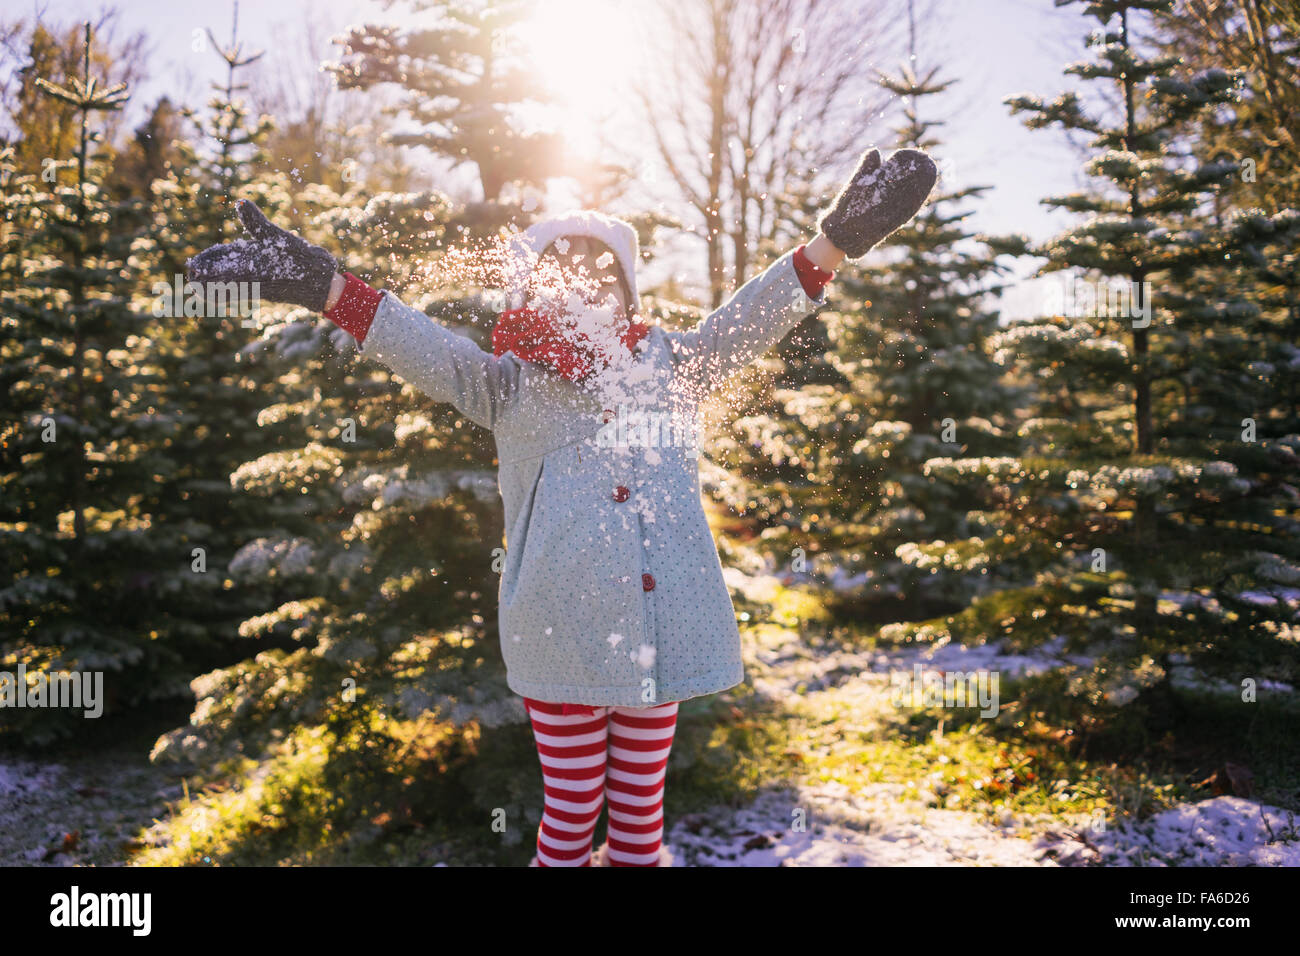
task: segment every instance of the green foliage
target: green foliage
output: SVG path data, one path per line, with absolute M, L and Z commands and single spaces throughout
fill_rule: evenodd
M 921 468 L 925 477 L 949 490 L 929 494 L 967 511 L 954 536 L 905 544 L 894 553 L 964 610 L 950 616 L 885 627 L 880 636 L 895 640 L 979 643 L 997 640 L 1016 651 L 1062 639 L 1078 658 L 1029 683 L 1009 714 L 1026 713 L 1137 749 L 1149 748 L 1148 724 L 1178 714 L 1180 695 L 1194 687 L 1293 686 L 1297 661 L 1293 627 L 1297 591 L 1287 585 L 1294 568 L 1296 435 L 1285 433 L 1287 397 L 1275 368 L 1292 354 L 1276 335 L 1287 319 L 1284 299 L 1265 309 L 1254 303 L 1262 273 L 1224 268 L 1236 255 L 1278 265 L 1257 249 L 1291 234 L 1292 218 L 1246 214 L 1229 224 L 1208 213 L 1207 197 L 1226 197 L 1232 169 L 1196 155 L 1188 127 L 1216 105 L 1233 102 L 1233 85 L 1222 70 L 1180 78 L 1177 58 L 1140 53 L 1134 20 L 1159 4 L 1087 4 L 1106 29 L 1089 40 L 1094 59 L 1066 71 L 1108 86 L 1118 112 L 1093 114 L 1071 95 L 1049 102 L 1025 94 L 1007 101 L 1034 128 L 1056 125 L 1089 133 L 1094 154 L 1084 167 L 1097 183 L 1090 192 L 1044 201 L 1090 217 L 1035 251 L 1048 259 L 1042 272 L 1073 268 L 1136 284 L 1151 282 L 1154 319 L 1147 325 L 1097 299 L 1096 315 L 1063 310 L 1005 328 L 989 340 L 995 359 L 1035 386 L 1035 399 L 1016 428 L 1020 456 L 933 457 Z
M 500 202 L 503 188 L 510 183 L 544 183 L 547 178 L 569 173 L 562 134 L 521 129 L 508 110 L 510 105 L 538 100 L 542 91 L 522 57 L 520 37 L 512 27 L 531 13 L 531 0 L 487 3 L 483 0 L 407 0 L 414 12 L 435 14 L 434 26 L 402 31 L 390 26 L 368 25 L 352 29 L 344 41 L 340 62 L 329 66 L 341 89 L 369 90 L 391 84 L 400 90 L 401 107 L 414 120 L 417 130 L 389 136 L 394 144 L 422 147 L 457 164 L 470 163 L 476 166 L 485 202 Z
M 132 302 L 143 277 L 136 255 L 148 224 L 139 199 L 114 199 L 105 190 L 106 168 L 95 116 L 119 109 L 128 92 L 123 85 L 102 86 L 92 72 L 92 35 L 85 25 L 81 75 L 60 84 L 36 78 L 47 97 L 75 109 L 80 122 L 74 151 L 54 165 L 71 173 L 70 182 L 50 181 L 33 169 L 17 169 L 6 197 L 5 267 L 23 280 L 0 289 L 5 334 L 0 350 L 3 384 L 15 414 L 5 425 L 0 463 L 0 561 L 12 572 L 0 595 L 0 671 L 103 671 L 107 712 L 184 691 L 188 662 L 210 649 L 210 636 L 189 619 L 182 580 L 191 563 L 194 527 L 182 516 L 163 515 L 153 508 L 149 492 L 178 466 L 157 436 L 170 425 L 165 411 L 141 401 L 137 346 L 145 321 Z M 0 729 L 19 732 L 27 743 L 42 743 L 73 732 L 81 711 L 7 708 L 0 712 Z
M 844 262 L 828 292 L 832 306 L 792 333 L 780 351 L 782 366 L 772 387 L 742 410 L 731 431 L 714 441 L 713 454 L 738 473 L 741 493 L 725 501 L 762 528 L 762 549 L 777 567 L 865 578 L 837 600 L 842 612 L 876 616 L 924 614 L 969 598 L 968 588 L 952 589 L 899 557 L 899 550 L 920 539 L 969 537 L 964 505 L 922 470 L 926 460 L 949 454 L 1003 454 L 1018 447 L 1012 415 L 1021 394 L 994 362 L 987 342 L 998 328 L 998 315 L 986 306 L 999 290 L 999 250 L 967 229 L 968 205 L 988 188 L 958 184 L 942 159 L 935 122 L 925 117 L 929 101 L 952 85 L 936 68 L 921 72 L 909 64 L 897 75 L 882 75 L 880 84 L 903 103 L 896 146 L 928 150 L 940 157 L 941 179 L 927 206 L 863 264 Z

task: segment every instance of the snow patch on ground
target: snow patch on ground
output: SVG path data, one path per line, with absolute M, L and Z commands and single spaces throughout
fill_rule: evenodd
M 0 804 L 0 821 L 4 820 L 7 813 L 19 800 L 42 791 L 47 791 L 57 783 L 63 768 L 57 764 L 39 765 L 21 761 L 12 762 L 0 763 L 0 797 L 4 802 Z
M 1065 653 L 1063 635 L 1028 652 L 1006 651 L 1001 640 L 973 646 L 952 643 L 904 645 L 895 647 L 858 650 L 846 650 L 812 646 L 799 634 L 781 632 L 766 636 L 751 650 L 753 666 L 750 670 L 753 685 L 758 693 L 769 698 L 779 698 L 793 692 L 813 692 L 837 688 L 848 681 L 870 675 L 886 676 L 899 672 L 911 673 L 918 664 L 925 671 L 957 672 L 988 671 L 1010 678 L 1041 673 L 1066 665 L 1086 666 L 1092 662 L 1087 656 Z
M 820 784 L 765 792 L 739 812 L 729 808 L 682 817 L 665 835 L 680 865 L 711 866 L 1000 866 L 1059 865 L 1046 856 L 1051 844 L 1038 829 L 1007 816 L 1002 826 L 991 824 L 972 812 L 931 808 L 918 801 L 899 801 L 902 785 L 877 783 L 857 793 L 841 783 Z
M 181 786 L 164 781 L 143 755 L 133 752 L 105 751 L 69 764 L 42 762 L 0 754 L 0 866 L 23 866 L 122 865 L 126 846 L 145 825 L 166 813 L 166 802 L 181 797 Z
M 838 782 L 766 791 L 742 810 L 724 807 L 681 817 L 664 835 L 680 866 L 1054 866 L 1300 866 L 1300 836 L 1293 813 L 1237 797 L 1224 796 L 1171 809 L 1144 821 L 1094 830 L 1084 820 L 1076 827 L 1062 826 L 1059 818 L 1006 813 L 995 823 L 973 812 L 936 808 L 917 800 L 901 800 L 902 784 L 873 784 L 857 792 Z
M 1300 832 L 1293 812 L 1234 796 L 1221 796 L 1209 800 L 1175 807 L 1142 821 L 1125 823 L 1098 833 L 1081 829 L 1065 836 L 1054 852 L 1064 865 L 1097 864 L 1109 866 L 1300 866 Z
M 720 806 L 670 822 L 665 837 L 680 865 L 715 866 L 1300 866 L 1300 831 L 1291 812 L 1238 797 L 1224 796 L 1178 806 L 1141 821 L 1110 824 L 1084 817 L 1004 813 L 997 821 L 973 812 L 934 806 L 900 784 L 870 784 L 856 791 L 841 783 L 814 782 L 767 790 L 742 809 Z M 1008 650 L 1000 640 L 972 647 L 948 642 L 854 650 L 816 645 L 805 634 L 761 628 L 746 639 L 746 670 L 758 695 L 781 700 L 797 693 L 806 706 L 851 714 L 856 724 L 871 725 L 892 708 L 888 673 L 899 670 L 996 671 L 1006 676 L 1040 673 L 1061 666 L 1090 666 L 1092 658 L 1066 652 L 1064 636 L 1025 652 Z M 768 572 L 729 568 L 726 583 L 748 599 L 762 601 L 775 594 L 784 581 Z M 1196 595 L 1168 593 L 1161 598 L 1192 600 Z

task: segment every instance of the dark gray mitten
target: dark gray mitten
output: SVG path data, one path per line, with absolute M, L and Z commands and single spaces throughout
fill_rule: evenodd
M 882 166 L 879 151 L 873 148 L 864 153 L 857 170 L 819 221 L 820 231 L 851 260 L 860 257 L 914 217 L 927 199 L 937 179 L 937 168 L 931 157 L 919 150 L 908 148 L 897 150 Z
M 238 200 L 237 212 L 249 238 L 212 246 L 187 261 L 187 279 L 196 282 L 258 282 L 260 298 L 268 301 L 289 303 L 304 306 L 315 312 L 323 312 L 337 264 L 330 253 L 295 234 L 272 224 L 250 200 Z

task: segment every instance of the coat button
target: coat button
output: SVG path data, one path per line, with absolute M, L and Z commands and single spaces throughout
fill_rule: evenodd
M 629 489 L 620 485 L 614 490 L 613 495 L 614 500 L 618 502 L 624 502 L 629 498 L 630 494 Z
M 643 573 L 642 577 L 643 591 L 650 591 L 654 589 L 655 585 L 655 578 L 649 573 Z

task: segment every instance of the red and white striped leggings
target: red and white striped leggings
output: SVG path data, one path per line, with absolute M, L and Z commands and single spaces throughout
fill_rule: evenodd
M 538 866 L 590 866 L 594 829 L 604 801 L 608 797 L 608 863 L 613 866 L 658 866 L 663 829 L 663 796 L 667 762 L 675 731 L 678 701 L 652 707 L 594 707 L 591 715 L 563 714 L 562 705 L 523 698 L 529 714 L 543 772 L 544 812 L 537 839 Z

